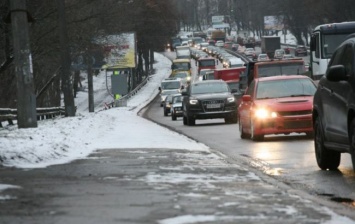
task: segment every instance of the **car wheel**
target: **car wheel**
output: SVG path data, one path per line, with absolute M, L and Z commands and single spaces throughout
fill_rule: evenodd
M 255 133 L 254 124 L 251 120 L 251 139 L 254 141 L 262 141 L 264 139 L 264 135 L 256 135 Z
M 187 125 L 187 117 L 185 116 L 183 116 L 183 124 L 186 125 Z
M 239 127 L 240 137 L 241 139 L 245 139 L 250 138 L 250 134 L 249 136 L 248 134 L 244 132 L 242 124 L 239 118 L 239 122 L 237 123 L 239 123 Z
M 354 173 L 355 171 L 355 119 L 353 119 L 351 123 L 349 132 L 351 133 L 349 133 L 350 139 L 350 152 L 352 161 L 353 169 Z
M 188 125 L 190 126 L 194 126 L 195 124 L 195 119 L 192 117 L 188 117 L 187 120 Z
M 321 121 L 321 120 L 318 116 L 314 124 L 314 137 L 315 151 L 317 163 L 319 167 L 323 170 L 329 169 L 332 170 L 336 170 L 338 167 L 340 163 L 340 152 L 328 150 L 324 145 L 324 140 L 325 142 L 323 128 Z
M 314 137 L 314 132 L 313 131 L 311 132 L 306 132 L 306 137 L 309 138 L 313 139 Z
M 174 113 L 172 113 L 171 117 L 174 122 L 176 119 L 176 117 Z
M 167 113 L 166 109 L 164 109 L 164 116 L 168 116 L 168 111 Z

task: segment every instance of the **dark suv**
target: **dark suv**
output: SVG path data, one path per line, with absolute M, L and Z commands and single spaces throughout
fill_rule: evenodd
M 308 55 L 307 50 L 308 49 L 304 46 L 299 45 L 299 47 L 298 45 L 295 49 L 295 56 L 299 56 L 301 55 L 306 56 Z
M 355 36 L 352 36 L 341 44 L 334 53 L 330 61 L 325 75 L 319 81 L 317 90 L 314 97 L 314 102 L 313 119 L 315 138 L 314 137 L 316 159 L 319 167 L 324 170 L 327 169 L 333 170 L 337 169 L 340 163 L 341 152 L 351 153 L 352 163 L 355 172 L 355 72 Z
M 236 101 L 233 94 L 235 90 L 230 90 L 226 82 L 222 80 L 208 80 L 204 81 L 198 81 L 193 83 L 187 87 L 186 91 L 183 91 L 182 94 L 184 96 L 182 104 L 183 110 L 183 121 L 184 125 L 195 125 L 195 119 L 205 119 L 224 118 L 226 123 L 237 123 L 238 120 L 237 115 L 237 106 Z

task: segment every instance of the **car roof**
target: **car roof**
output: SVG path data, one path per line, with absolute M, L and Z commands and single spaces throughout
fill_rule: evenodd
M 308 77 L 303 75 L 279 75 L 275 76 L 265 77 L 255 78 L 255 80 L 260 81 L 268 81 L 279 80 L 296 79 L 307 79 L 312 80 Z
M 197 59 L 200 61 L 201 60 L 212 60 L 210 59 L 215 60 L 215 58 L 211 57 L 204 57 L 206 58 L 201 58 Z
M 201 84 L 216 83 L 225 83 L 225 81 L 223 80 L 217 79 L 219 80 L 215 79 L 217 80 L 210 80 L 196 81 L 192 83 L 192 85 Z
M 190 62 L 190 59 L 175 59 L 174 58 L 173 63 L 178 62 Z

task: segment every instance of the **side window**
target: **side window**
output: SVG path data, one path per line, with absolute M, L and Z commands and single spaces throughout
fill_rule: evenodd
M 353 72 L 353 68 L 354 54 L 354 50 L 352 44 L 348 43 L 350 44 L 348 44 L 344 46 L 344 50 L 341 56 L 340 63 L 340 64 L 344 65 L 345 69 L 346 69 L 347 75 L 352 76 Z
M 335 65 L 337 65 L 341 64 L 341 57 L 344 47 L 345 46 L 338 48 L 334 53 L 332 56 L 331 60 L 330 61 L 328 67 Z
M 246 92 L 246 95 L 250 95 L 253 99 L 254 95 L 254 91 L 255 81 L 252 81 L 248 88 Z

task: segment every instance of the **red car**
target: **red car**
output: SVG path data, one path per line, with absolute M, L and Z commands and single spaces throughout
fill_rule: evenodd
M 242 139 L 249 138 L 255 141 L 259 141 L 263 140 L 265 135 L 274 134 L 306 133 L 308 137 L 313 136 L 312 111 L 313 97 L 316 90 L 315 82 L 306 76 L 298 75 L 288 75 L 286 76 L 277 76 L 258 78 L 254 79 L 249 86 L 244 95 L 238 109 L 239 125 L 240 136 Z

